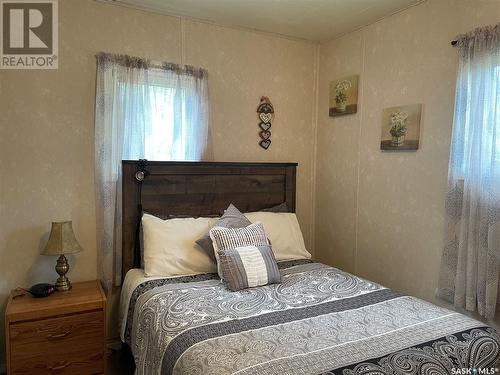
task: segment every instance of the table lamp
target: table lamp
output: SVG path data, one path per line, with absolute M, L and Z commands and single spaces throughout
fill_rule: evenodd
M 66 276 L 66 274 L 69 270 L 69 265 L 65 254 L 70 254 L 82 251 L 81 247 L 77 241 L 74 234 L 71 221 L 67 221 L 63 222 L 53 222 L 50 235 L 47 243 L 41 254 L 44 255 L 59 255 L 55 268 L 59 276 L 56 283 L 56 290 L 61 291 L 67 291 L 71 289 L 71 282 Z

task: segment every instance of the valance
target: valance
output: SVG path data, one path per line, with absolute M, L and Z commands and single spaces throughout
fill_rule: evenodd
M 472 54 L 484 53 L 496 49 L 499 43 L 500 37 L 500 22 L 499 24 L 487 26 L 477 28 L 467 33 L 457 36 L 454 46 L 459 48 L 461 57 L 463 57 Z
M 199 68 L 188 65 L 181 65 L 169 62 L 165 62 L 119 54 L 100 52 L 96 56 L 98 64 L 106 64 L 107 62 L 120 65 L 125 67 L 141 69 L 156 69 L 172 71 L 182 75 L 188 75 L 200 78 L 208 77 L 208 71 L 202 68 Z

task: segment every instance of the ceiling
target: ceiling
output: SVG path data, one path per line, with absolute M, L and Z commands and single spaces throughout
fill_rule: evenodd
M 422 0 L 104 0 L 118 4 L 125 5 L 161 13 L 189 17 L 224 25 L 241 27 L 279 34 L 291 37 L 313 41 L 325 41 L 336 37 L 378 20 L 415 4 L 422 2 Z

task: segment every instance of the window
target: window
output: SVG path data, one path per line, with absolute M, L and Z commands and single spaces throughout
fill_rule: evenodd
M 458 37 L 459 61 L 452 140 L 451 145 L 448 188 L 446 200 L 446 233 L 441 265 L 441 271 L 438 292 L 441 297 L 461 308 L 477 312 L 488 319 L 494 318 L 496 305 L 500 246 L 494 239 L 494 233 L 500 222 L 500 24 L 482 27 Z
M 460 72 L 457 85 L 456 102 L 452 146 L 452 164 L 455 174 L 463 179 L 472 173 L 479 173 L 484 176 L 494 171 L 500 175 L 500 64 L 489 67 L 482 64 L 475 66 L 468 66 Z
M 121 218 L 121 161 L 125 159 L 176 160 L 202 160 L 210 158 L 208 115 L 208 79 L 206 70 L 166 63 L 158 63 L 143 59 L 120 55 L 98 54 L 98 66 L 96 100 L 95 138 L 95 175 L 96 191 L 97 237 L 99 252 L 100 275 L 106 287 L 120 283 L 121 244 L 114 239 L 120 238 Z
M 182 135 L 174 133 L 174 101 L 175 89 L 170 87 L 152 86 L 148 91 L 150 98 L 152 116 L 151 117 L 151 131 L 146 133 L 145 146 L 145 158 L 149 160 L 182 160 L 183 156 L 182 149 Z M 185 117 L 184 110 L 182 110 L 181 115 L 184 120 Z M 182 133 L 182 126 L 177 130 Z

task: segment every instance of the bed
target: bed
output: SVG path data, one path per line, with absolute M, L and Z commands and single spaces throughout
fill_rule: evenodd
M 295 212 L 296 163 L 227 163 L 123 161 L 123 253 L 122 270 L 124 278 L 120 307 L 122 341 L 130 347 L 136 364 L 136 374 L 345 374 L 493 374 L 499 365 L 500 339 L 493 329 L 481 322 L 410 296 L 406 296 L 375 283 L 326 265 L 305 259 L 278 262 L 282 283 L 246 289 L 234 292 L 225 287 L 216 273 L 169 277 L 146 277 L 140 266 L 139 236 L 138 223 L 142 210 L 161 216 L 182 215 L 197 217 L 220 215 L 230 202 L 247 212 L 256 211 L 285 202 L 290 212 Z

